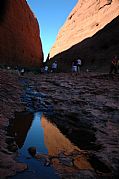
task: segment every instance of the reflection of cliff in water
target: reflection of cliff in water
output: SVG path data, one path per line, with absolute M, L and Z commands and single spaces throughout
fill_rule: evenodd
M 61 132 L 57 127 L 50 122 L 43 116 L 42 116 L 41 120 L 41 124 L 44 130 L 44 141 L 45 145 L 48 150 L 48 155 L 53 156 L 61 156 L 63 155 L 64 159 L 66 156 L 67 160 L 71 158 L 73 159 L 75 163 L 78 168 L 83 169 L 90 169 L 92 168 L 90 164 L 87 159 L 87 158 L 83 152 L 76 146 L 64 135 Z M 59 167 L 63 172 L 64 165 L 63 165 L 59 162 L 58 164 L 56 163 L 53 164 L 54 167 L 58 169 Z M 70 171 L 72 169 L 70 168 L 66 171 Z M 77 155 L 73 158 L 73 154 L 74 156 L 75 154 Z
M 74 162 L 78 168 L 83 169 L 87 169 L 91 168 L 91 167 L 84 153 L 63 134 L 61 132 L 56 126 L 47 120 L 40 112 L 33 114 L 25 112 L 21 113 L 16 113 L 14 123 L 13 121 L 12 135 L 15 135 L 15 140 L 20 150 L 20 157 L 22 161 L 23 157 L 28 155 L 28 148 L 33 146 L 36 148 L 37 154 L 41 155 L 43 154 L 54 157 L 58 160 L 58 164 L 54 162 L 53 165 L 57 170 L 58 166 L 61 170 L 63 170 L 63 166 L 64 166 L 60 160 L 62 161 L 62 154 L 63 156 L 63 160 L 69 160 L 73 161 L 74 159 Z
M 15 140 L 19 148 L 23 148 L 22 147 L 24 143 L 28 132 L 31 126 L 33 119 L 33 114 L 25 112 L 21 112 L 23 113 L 16 113 L 15 115 L 15 119 L 13 123 L 13 127 L 11 132 L 12 132 L 13 135 L 15 135 Z
M 41 124 L 44 129 L 44 142 L 47 147 L 48 150 L 48 154 L 51 155 L 56 155 L 62 151 L 68 151 L 66 152 L 71 153 L 74 149 L 79 150 L 79 148 L 73 145 L 68 138 L 67 138 L 61 133 L 57 127 L 50 122 L 43 116 L 42 116 L 41 120 Z

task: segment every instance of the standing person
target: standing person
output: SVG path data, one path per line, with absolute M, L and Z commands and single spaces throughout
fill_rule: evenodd
M 117 73 L 117 56 L 114 56 L 111 62 L 110 71 L 109 73 L 111 73 L 109 74 L 113 73 L 114 70 L 114 73 Z
M 73 61 L 72 64 L 72 72 L 77 72 L 77 65 L 76 61 Z
M 20 69 L 17 65 L 15 68 L 17 74 L 20 76 Z
M 22 68 L 20 74 L 21 72 L 21 76 L 24 76 L 25 71 L 24 68 Z
M 44 71 L 47 75 L 48 71 L 48 67 L 47 64 L 44 68 Z
M 81 65 L 82 63 L 80 58 L 78 58 L 77 61 L 77 72 L 80 72 L 81 68 Z
M 57 70 L 57 61 L 55 61 L 52 65 L 52 72 L 56 72 Z
M 117 73 L 119 73 L 119 58 L 117 61 Z

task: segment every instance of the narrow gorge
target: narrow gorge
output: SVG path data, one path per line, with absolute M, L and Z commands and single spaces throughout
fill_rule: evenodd
M 119 0 L 78 0 L 76 5 L 59 31 L 56 40 L 49 53 L 46 62 L 44 62 L 46 53 L 43 45 L 42 38 L 40 18 L 35 16 L 36 11 L 32 12 L 33 5 L 39 13 L 45 5 L 45 1 L 39 1 L 42 8 L 39 7 L 35 0 L 1 0 L 0 3 L 0 179 L 19 179 L 23 178 L 34 179 L 109 179 L 115 179 L 119 178 Z M 48 21 L 51 14 L 55 15 L 57 10 L 51 0 L 51 5 L 47 0 L 48 16 L 42 19 L 47 28 L 47 35 L 49 28 L 53 35 L 55 26 L 48 26 Z M 77 58 L 81 59 L 82 64 L 75 64 L 77 72 L 72 71 L 72 64 Z M 113 56 L 118 56 L 113 63 L 113 69 L 109 73 L 111 63 Z M 52 37 L 49 35 L 50 39 L 45 38 L 47 45 Z M 51 66 L 56 60 L 54 70 Z M 73 1 L 67 1 L 68 3 Z

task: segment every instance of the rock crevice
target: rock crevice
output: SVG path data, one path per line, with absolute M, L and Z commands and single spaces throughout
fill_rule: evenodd
M 100 6 L 99 10 L 105 7 L 106 6 L 111 4 L 112 2 L 112 0 L 106 0 L 107 2 L 101 6 Z M 99 2 L 99 4 L 100 4 L 100 3 Z

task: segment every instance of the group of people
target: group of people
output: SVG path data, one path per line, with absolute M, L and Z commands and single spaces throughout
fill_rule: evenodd
M 118 73 L 119 75 L 119 58 L 115 55 L 112 59 L 109 72 L 111 75 L 112 73 L 116 74 Z M 50 73 L 48 72 L 54 73 L 58 72 L 58 65 L 57 61 L 54 61 L 52 64 L 50 70 L 46 63 L 41 69 L 41 73 L 46 73 L 44 74 Z M 72 64 L 71 72 L 72 70 L 73 74 L 74 72 L 79 73 L 81 72 L 82 61 L 79 57 L 78 59 L 73 61 Z M 19 75 L 24 76 L 25 72 L 25 69 L 17 66 L 16 65 L 15 69 L 18 73 Z M 10 67 L 7 67 L 7 69 L 10 69 Z M 88 73 L 88 68 L 87 71 Z
M 46 74 L 50 72 L 52 73 L 56 73 L 58 70 L 58 65 L 57 61 L 54 61 L 51 66 L 51 69 L 48 69 L 50 68 L 46 65 L 48 64 L 44 65 L 44 67 L 42 69 L 42 73 L 45 73 Z M 78 58 L 78 59 L 73 61 L 72 66 L 72 67 L 71 71 L 74 72 L 80 72 L 81 70 L 82 62 L 80 58 Z
M 114 72 L 115 74 L 118 73 L 119 73 L 119 58 L 118 60 L 117 56 L 114 56 L 111 62 L 110 70 L 109 74 L 110 72 L 110 74 Z
M 42 72 L 46 74 L 49 72 L 53 73 L 57 72 L 57 69 L 58 65 L 57 61 L 55 61 L 52 63 L 51 70 L 48 69 L 50 68 L 46 65 L 43 67 Z
M 72 66 L 72 72 L 80 72 L 81 71 L 81 67 L 82 63 L 80 58 L 76 59 L 78 60 L 73 61 Z

